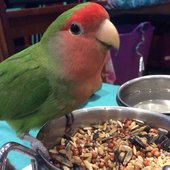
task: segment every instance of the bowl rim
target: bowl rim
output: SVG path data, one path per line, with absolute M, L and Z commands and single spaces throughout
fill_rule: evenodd
M 72 124 L 76 124 L 75 120 L 77 120 L 78 118 L 78 123 L 82 123 L 79 121 L 82 117 L 95 112 L 96 113 L 107 112 L 108 116 L 110 113 L 111 115 L 116 112 L 117 112 L 115 116 L 116 118 L 120 112 L 120 114 L 121 116 L 126 114 L 127 115 L 128 113 L 128 117 L 126 118 L 130 118 L 132 115 L 134 118 L 135 119 L 141 119 L 143 122 L 145 118 L 146 120 L 145 116 L 147 115 L 147 122 L 148 122 L 148 118 L 150 117 L 158 119 L 164 122 L 165 122 L 164 127 L 167 121 L 168 123 L 168 129 L 170 130 L 169 124 L 170 122 L 170 116 L 165 115 L 163 114 L 159 114 L 156 112 L 151 111 L 139 108 L 130 107 L 118 106 L 93 106 L 93 107 L 77 109 L 71 112 L 74 116 L 74 123 Z M 41 133 L 44 133 L 44 129 L 46 134 L 47 130 L 49 135 L 49 129 L 55 129 L 50 127 L 56 127 L 62 125 L 60 126 L 65 127 L 63 123 L 64 121 L 65 123 L 65 116 L 62 116 L 62 117 L 54 119 L 53 121 L 49 122 L 48 122 L 42 126 L 36 137 L 39 139 L 41 139 Z M 86 117 L 89 121 L 89 117 L 90 116 Z M 105 119 L 101 118 L 98 119 L 104 120 Z M 107 116 L 107 114 L 105 118 L 109 118 Z M 149 120 L 152 121 L 153 121 L 153 119 Z M 94 118 L 95 120 L 94 116 L 92 119 Z M 85 121 L 86 123 L 86 120 Z

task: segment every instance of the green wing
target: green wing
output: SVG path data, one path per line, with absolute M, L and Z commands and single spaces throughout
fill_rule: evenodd
M 34 112 L 45 102 L 48 97 L 50 93 L 49 82 L 45 73 L 45 70 L 41 62 L 38 62 L 38 56 L 33 56 L 33 51 L 35 50 L 35 46 L 33 46 L 13 56 L 0 64 L 0 119 L 10 120 L 11 119 L 17 119 L 21 117 L 25 117 L 25 116 Z

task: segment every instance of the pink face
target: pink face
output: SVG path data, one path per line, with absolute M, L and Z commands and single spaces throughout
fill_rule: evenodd
M 53 50 L 56 49 L 56 53 L 60 56 L 60 61 L 62 66 L 64 65 L 65 70 L 64 71 L 65 76 L 71 79 L 85 79 L 91 77 L 97 76 L 99 74 L 103 67 L 106 54 L 106 49 L 101 48 L 101 44 L 96 41 L 96 33 L 99 28 L 99 26 L 103 20 L 109 18 L 107 11 L 100 5 L 96 3 L 87 3 L 87 5 L 83 7 L 79 10 L 74 12 L 73 14 L 66 23 L 60 30 L 57 37 L 58 37 L 53 44 L 55 47 L 56 43 L 59 50 L 54 47 Z

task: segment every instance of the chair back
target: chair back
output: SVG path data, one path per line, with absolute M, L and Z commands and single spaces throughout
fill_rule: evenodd
M 1 0 L 0 3 L 0 61 L 1 61 L 7 58 L 11 55 L 39 41 L 42 35 L 47 28 L 53 20 L 57 18 L 60 14 L 77 4 L 70 4 L 66 5 L 58 4 L 49 5 L 41 7 L 29 8 L 25 8 L 11 11 L 6 9 L 6 5 L 4 1 L 5 0 Z

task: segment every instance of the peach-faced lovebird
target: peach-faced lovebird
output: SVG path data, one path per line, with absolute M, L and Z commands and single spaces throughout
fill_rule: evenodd
M 16 130 L 17 134 L 20 135 L 34 128 L 38 128 L 45 124 L 48 121 L 59 117 L 71 112 L 82 104 L 98 89 L 101 84 L 101 72 L 104 65 L 105 57 L 110 47 L 117 49 L 119 48 L 119 37 L 116 29 L 109 19 L 109 16 L 105 9 L 100 5 L 96 3 L 82 3 L 67 11 L 60 15 L 48 28 L 41 39 L 41 41 L 10 57 L 0 64 L 0 119 L 5 120 L 10 124 L 12 128 Z

